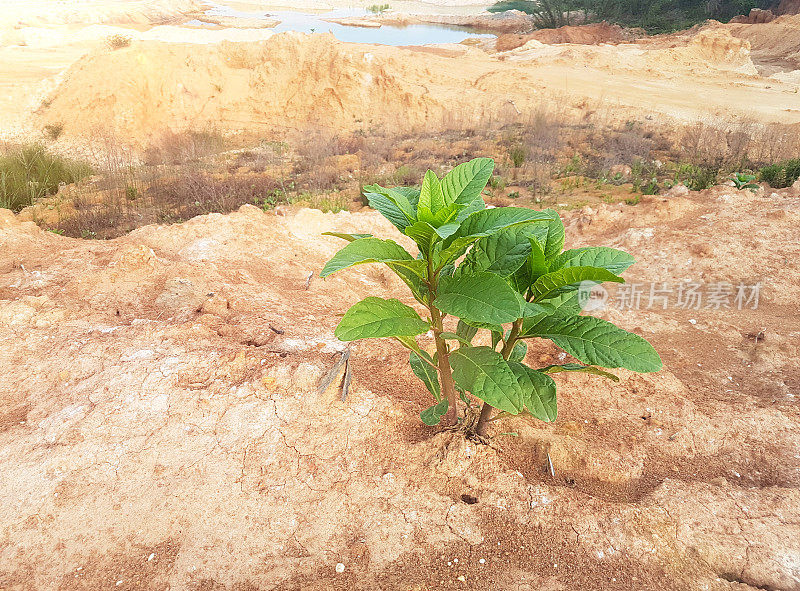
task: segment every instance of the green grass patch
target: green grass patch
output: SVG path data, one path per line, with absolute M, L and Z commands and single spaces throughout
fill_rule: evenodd
M 761 180 L 766 182 L 773 188 L 785 188 L 790 186 L 800 178 L 800 159 L 790 159 L 771 165 L 763 167 L 759 171 L 759 176 Z
M 16 212 L 30 205 L 37 199 L 55 194 L 62 183 L 69 184 L 77 182 L 89 176 L 92 171 L 88 164 L 49 153 L 43 146 L 36 144 L 18 148 L 0 156 L 0 208 L 10 209 Z

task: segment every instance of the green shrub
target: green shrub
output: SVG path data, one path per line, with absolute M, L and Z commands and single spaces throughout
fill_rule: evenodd
M 489 8 L 490 13 L 514 9 L 522 11 L 533 16 L 536 26 L 540 28 L 551 28 L 571 24 L 571 16 L 579 14 L 581 21 L 606 21 L 629 27 L 640 27 L 646 29 L 648 33 L 664 33 L 687 28 L 711 18 L 726 21 L 739 14 L 746 14 L 753 8 L 769 8 L 775 4 L 774 0 L 574 0 L 501 0 Z
M 421 188 L 365 186 L 369 203 L 417 245 L 417 257 L 394 241 L 375 238 L 368 234 L 325 233 L 349 241 L 324 267 L 320 277 L 363 263 L 385 263 L 409 288 L 414 299 L 427 311 L 425 318 L 400 300 L 368 297 L 349 308 L 334 332 L 344 342 L 368 338 L 393 338 L 410 351 L 411 370 L 431 392 L 435 403 L 420 414 L 427 425 L 460 426 L 469 434 L 485 437 L 488 423 L 504 416 L 526 414 L 550 423 L 557 415 L 555 373 L 576 371 L 617 379 L 602 367 L 648 372 L 661 370 L 662 363 L 656 351 L 645 339 L 598 318 L 581 316 L 587 283 L 625 282 L 619 275 L 635 261 L 624 251 L 599 246 L 562 251 L 566 233 L 557 212 L 512 207 L 487 209 L 481 195 L 493 171 L 493 159 L 479 158 L 460 165 L 440 179 L 431 171 L 426 172 Z M 528 338 L 547 338 L 581 362 L 534 368 L 524 365 Z M 432 331 L 436 354 L 424 350 L 416 337 Z M 478 342 L 491 342 L 491 346 L 471 344 L 479 329 L 490 333 Z M 483 401 L 481 412 L 473 411 L 475 399 Z M 463 417 L 459 417 L 458 400 L 466 406 Z
M 45 148 L 39 145 L 28 145 L 0 157 L 0 207 L 18 211 L 30 205 L 37 199 L 57 193 L 60 183 L 68 184 L 80 181 L 91 174 L 91 168 L 85 163 L 50 154 Z
M 768 166 L 764 167 L 759 170 L 759 176 L 761 180 L 766 182 L 773 188 L 785 188 L 790 186 L 800 178 L 800 159 L 790 159 Z
M 381 14 L 386 11 L 390 9 L 390 4 L 375 4 L 366 7 L 366 10 L 374 14 Z
M 717 182 L 717 178 L 720 171 L 716 168 L 704 166 L 691 165 L 687 168 L 688 174 L 683 181 L 686 186 L 691 190 L 696 191 L 704 190 L 713 187 Z
M 536 10 L 537 6 L 536 2 L 529 0 L 502 0 L 489 7 L 487 10 L 494 13 L 512 10 L 517 10 L 529 14 L 533 14 L 534 10 Z

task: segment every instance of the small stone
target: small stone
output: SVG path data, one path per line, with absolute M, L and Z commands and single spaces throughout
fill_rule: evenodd
M 457 580 L 461 582 L 465 582 L 466 580 L 465 576 L 461 575 L 462 576 L 457 577 Z
M 335 569 L 336 573 L 340 574 L 344 572 L 345 568 L 345 565 L 342 563 L 337 563 L 335 567 Z

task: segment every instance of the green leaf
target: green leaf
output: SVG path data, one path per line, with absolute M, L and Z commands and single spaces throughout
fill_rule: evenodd
M 482 271 L 494 273 L 502 277 L 508 277 L 518 269 L 524 263 L 531 251 L 531 242 L 524 233 L 513 227 L 492 235 L 479 239 L 470 250 L 462 263 L 458 267 L 457 272 L 476 273 Z
M 394 338 L 404 346 L 413 352 L 419 354 L 423 354 L 423 353 L 418 344 L 415 336 L 397 336 L 392 338 Z
M 386 262 L 385 264 L 401 278 L 409 288 L 417 301 L 427 306 L 426 300 L 428 289 L 423 280 L 423 276 L 426 271 L 424 261 L 416 261 L 398 263 Z
M 437 425 L 441 419 L 447 412 L 449 405 L 449 403 L 446 397 L 436 404 L 422 411 L 420 415 L 421 419 L 426 425 L 433 426 Z
M 557 256 L 562 250 L 565 239 L 565 230 L 562 222 L 557 212 L 551 209 L 548 209 L 541 212 L 549 214 L 549 221 L 545 224 L 534 227 L 534 235 L 542 247 L 546 260 L 549 261 Z
M 428 170 L 424 177 L 420 192 L 420 196 L 417 209 L 417 216 L 420 221 L 433 222 L 435 219 L 435 214 L 446 205 L 442 192 L 441 184 L 434 171 Z
M 645 373 L 659 371 L 662 367 L 661 359 L 653 347 L 642 337 L 619 328 L 609 322 L 594 317 L 578 316 L 563 318 L 551 316 L 537 319 L 524 319 L 521 334 L 522 338 L 539 337 L 549 339 L 565 351 L 585 364 L 609 368 L 622 367 L 633 371 Z
M 406 227 L 404 233 L 415 241 L 421 252 L 428 256 L 435 243 L 441 239 L 436 230 L 431 224 L 425 221 L 418 221 Z
M 501 327 L 497 327 L 497 329 L 489 329 L 491 334 L 491 347 L 494 351 L 499 343 L 503 338 L 504 333 Z
M 334 255 L 332 259 L 328 261 L 320 274 L 321 277 L 325 277 L 335 272 L 355 265 L 369 263 L 392 263 L 409 269 L 424 276 L 425 268 L 423 261 L 415 260 L 402 246 L 391 240 L 383 240 L 375 238 L 360 238 L 351 242 Z
M 384 188 L 376 184 L 364 187 L 364 194 L 367 198 L 370 206 L 378 211 L 402 232 L 406 226 L 416 221 L 416 212 L 409 198 L 409 193 L 401 188 Z
M 578 296 L 578 292 L 576 288 L 565 293 L 561 293 L 555 297 L 547 298 L 538 303 L 549 307 L 548 315 L 553 315 L 563 317 L 578 315 L 582 310 Z
M 376 297 L 369 297 L 352 306 L 345 314 L 336 329 L 334 334 L 342 341 L 351 341 L 366 338 L 373 338 L 413 336 L 427 332 L 430 328 L 429 323 L 420 318 L 416 311 L 412 308 L 395 299 L 384 299 Z
M 466 320 L 497 325 L 514 321 L 522 316 L 522 303 L 518 294 L 502 279 L 496 275 L 486 272 L 482 272 L 472 275 L 463 275 L 442 279 L 434 305 L 444 312 Z
M 531 280 L 531 284 L 543 275 L 548 273 L 548 267 L 545 254 L 539 242 L 534 238 L 530 236 L 529 240 L 531 248 L 531 253 L 529 259 L 529 271 Z
M 521 391 L 522 403 L 527 412 L 539 419 L 546 422 L 552 422 L 556 420 L 557 414 L 556 383 L 549 376 L 520 363 L 509 362 L 509 366 L 517 379 Z
M 585 281 L 603 282 L 608 281 L 620 283 L 624 283 L 624 279 L 605 269 L 594 267 L 569 267 L 548 273 L 538 278 L 532 285 L 533 301 L 537 302 L 558 294 L 564 288 Z
M 515 345 L 509 357 L 509 362 L 522 362 L 527 354 L 528 346 L 524 341 L 518 341 Z
M 456 333 L 467 341 L 469 345 L 477 332 L 477 328 L 468 324 L 462 320 L 459 320 L 457 326 Z
M 441 180 L 441 188 L 445 204 L 457 203 L 467 205 L 480 199 L 482 203 L 481 194 L 489 179 L 494 168 L 494 161 L 489 158 L 477 158 L 468 162 L 458 165 Z
M 458 386 L 494 407 L 515 415 L 521 411 L 521 394 L 520 387 L 514 374 L 507 363 L 500 354 L 488 347 L 462 347 L 451 354 L 450 361 L 453 372 L 453 379 Z
M 549 374 L 565 372 L 581 372 L 605 377 L 615 382 L 619 382 L 619 378 L 615 375 L 600 368 L 593 366 L 586 366 L 573 363 L 557 365 L 552 365 L 539 369 L 538 371 Z
M 456 340 L 465 345 L 468 346 L 471 344 L 469 340 L 460 335 L 456 333 L 450 332 L 443 332 L 439 334 L 441 338 L 447 340 Z
M 523 318 L 534 318 L 534 317 L 550 315 L 555 313 L 555 308 L 548 303 L 538 303 L 526 302 L 523 309 Z
M 437 262 L 437 269 L 464 254 L 469 246 L 479 239 L 488 236 L 517 225 L 535 222 L 546 222 L 552 220 L 552 213 L 540 212 L 522 208 L 510 207 L 481 210 L 470 215 L 461 223 L 459 229 L 443 241 L 443 250 Z
M 437 401 L 441 401 L 441 390 L 437 370 L 428 363 L 427 363 L 416 353 L 410 352 L 410 363 L 412 371 L 425 385 Z
M 348 241 L 348 242 L 352 242 L 358 239 L 365 238 L 369 238 L 373 236 L 370 234 L 355 234 L 332 232 L 323 232 L 322 235 L 331 236 L 341 238 Z
M 606 247 L 584 247 L 565 251 L 556 257 L 551 264 L 551 270 L 582 266 L 597 267 L 605 269 L 618 275 L 635 263 L 634 257 L 623 251 Z
M 530 230 L 525 228 L 528 241 L 530 247 L 529 251 L 529 255 L 524 265 L 522 265 L 510 276 L 509 280 L 513 288 L 520 294 L 525 295 L 533 282 L 542 275 L 548 272 L 548 268 L 545 260 L 544 253 L 541 246 L 536 238 L 530 235 Z

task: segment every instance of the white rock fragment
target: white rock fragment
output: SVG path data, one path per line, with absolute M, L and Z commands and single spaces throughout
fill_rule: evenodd
M 337 563 L 335 567 L 335 569 L 336 573 L 340 574 L 344 572 L 345 568 L 345 565 L 342 563 Z

